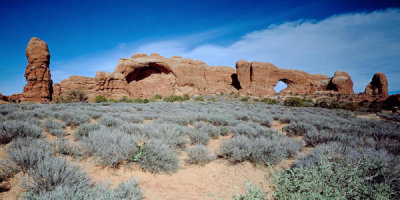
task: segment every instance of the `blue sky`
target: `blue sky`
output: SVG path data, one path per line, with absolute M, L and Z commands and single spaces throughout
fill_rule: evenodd
M 50 68 L 54 82 L 58 82 L 72 75 L 83 75 L 93 77 L 98 70 L 113 72 L 119 58 L 128 57 L 135 53 L 143 52 L 148 53 L 157 52 L 163 56 L 179 55 L 204 61 L 210 65 L 224 65 L 234 67 L 235 62 L 240 59 L 255 60 L 265 62 L 271 62 L 280 67 L 304 70 L 310 73 L 322 73 L 331 77 L 336 69 L 349 72 L 354 82 L 354 88 L 357 93 L 363 91 L 375 72 L 384 72 L 389 78 L 389 91 L 400 90 L 400 0 L 377 0 L 341 1 L 337 0 L 305 1 L 240 1 L 236 0 L 202 1 L 84 1 L 39 1 L 0 0 L 0 91 L 4 94 L 21 93 L 25 83 L 24 73 L 27 62 L 25 55 L 25 49 L 30 37 L 38 37 L 48 43 L 51 55 Z

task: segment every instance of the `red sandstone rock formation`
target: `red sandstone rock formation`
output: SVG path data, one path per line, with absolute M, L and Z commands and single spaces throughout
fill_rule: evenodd
M 126 80 L 124 76 L 120 73 L 116 73 L 116 72 L 112 73 L 99 71 L 98 73 L 97 71 L 95 78 L 94 77 L 96 87 L 95 88 L 95 93 L 98 94 L 103 95 L 109 98 L 112 98 L 119 99 L 124 96 L 128 97 L 130 96 L 127 89 L 128 89 L 128 85 Z
M 129 58 L 123 58 L 119 60 L 118 65 L 113 73 L 99 71 L 94 78 L 74 76 L 64 80 L 59 84 L 54 84 L 54 97 L 65 94 L 69 90 L 79 89 L 85 92 L 89 97 L 89 101 L 93 101 L 96 95 L 103 95 L 109 98 L 113 98 L 118 99 L 124 96 L 131 97 L 152 97 L 157 94 L 165 96 L 173 94 L 180 95 L 187 94 L 194 95 L 218 93 L 222 92 L 227 93 L 237 90 L 232 85 L 232 76 L 235 72 L 234 68 L 221 66 L 215 67 L 208 66 L 203 62 L 191 59 L 187 59 L 176 56 L 169 58 L 165 58 L 157 54 L 152 54 L 149 56 L 145 54 L 136 54 Z
M 244 60 L 241 60 L 236 63 L 237 78 L 240 83 L 241 93 L 254 95 L 257 96 L 272 95 L 276 93 L 274 87 L 281 81 L 287 84 L 287 88 L 286 88 L 280 92 L 285 93 L 313 94 L 315 91 L 324 90 L 326 86 L 329 81 L 329 77 L 324 75 L 316 74 L 309 74 L 303 71 L 298 70 L 286 69 L 281 69 L 270 63 L 253 62 L 249 62 Z
M 75 90 L 79 90 L 85 93 L 88 97 L 89 101 L 94 101 L 96 94 L 95 92 L 96 84 L 93 78 L 89 77 L 73 75 L 68 78 L 63 80 L 59 83 L 55 83 L 53 87 L 54 92 L 53 97 L 55 100 L 61 96 L 67 94 L 69 90 L 70 91 Z
M 37 38 L 33 37 L 28 44 L 26 51 L 26 56 L 28 60 L 28 64 L 26 68 L 25 75 L 27 83 L 24 88 L 22 95 L 21 102 L 47 102 L 51 101 L 52 95 L 52 83 L 49 66 L 50 62 L 50 54 L 46 43 Z
M 211 67 L 200 61 L 192 59 L 188 59 L 175 56 L 171 58 L 165 58 L 157 54 L 151 54 L 149 57 L 145 54 L 137 54 L 129 58 L 120 60 L 115 70 L 115 73 L 121 73 L 125 78 L 128 85 L 128 92 L 130 96 L 151 97 L 156 94 L 160 94 L 164 96 L 172 94 L 182 95 L 185 94 L 193 95 L 208 94 L 233 91 L 235 90 L 232 85 L 232 76 L 235 72 L 234 68 L 226 67 Z
M 23 99 L 23 94 L 21 93 L 17 94 L 13 94 L 9 96 L 7 96 L 7 100 L 10 102 L 14 102 L 17 103 L 21 102 L 22 97 Z
M 352 94 L 354 93 L 353 88 L 353 82 L 347 72 L 341 71 L 336 71 L 334 75 L 331 79 L 327 86 L 326 90 L 331 90 L 335 91 L 339 93 L 346 94 Z
M 388 82 L 386 77 L 385 74 L 378 72 L 379 73 L 375 73 L 373 77 L 371 82 L 366 86 L 365 91 L 364 93 L 368 95 L 378 95 L 384 97 L 388 97 Z

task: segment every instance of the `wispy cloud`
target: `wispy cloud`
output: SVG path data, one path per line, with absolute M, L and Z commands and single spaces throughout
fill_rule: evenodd
M 245 35 L 237 41 L 227 46 L 217 45 L 210 43 L 203 43 L 214 34 L 218 34 L 218 31 L 212 31 L 205 34 L 199 34 L 142 44 L 122 44 L 114 49 L 99 55 L 76 59 L 67 63 L 57 63 L 55 67 L 58 72 L 52 75 L 56 82 L 61 80 L 70 74 L 77 74 L 94 76 L 96 70 L 113 71 L 120 57 L 128 57 L 134 53 L 142 52 L 147 53 L 157 52 L 161 55 L 168 57 L 175 55 L 201 60 L 210 65 L 224 65 L 234 67 L 235 62 L 240 59 L 253 60 L 273 63 L 279 67 L 299 69 L 312 73 L 323 73 L 331 77 L 336 70 L 348 71 L 355 83 L 354 88 L 356 92 L 363 91 L 367 83 L 371 80 L 373 73 L 382 72 L 388 76 L 390 90 L 400 90 L 400 65 L 400 9 L 388 9 L 369 13 L 351 13 L 333 16 L 320 21 L 301 19 L 297 21 L 271 25 L 263 30 L 251 32 Z

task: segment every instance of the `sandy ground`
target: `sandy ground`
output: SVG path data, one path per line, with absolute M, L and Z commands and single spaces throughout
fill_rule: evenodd
M 25 191 L 20 186 L 20 181 L 23 174 L 21 172 L 17 174 L 7 182 L 3 183 L 4 185 L 5 183 L 5 188 L 7 188 L 7 191 L 3 192 L 0 193 L 0 199 L 9 200 L 16 199 L 20 197 L 20 195 L 24 193 Z
M 366 119 L 381 120 L 382 120 L 382 118 L 373 113 L 369 113 L 371 114 L 361 115 L 357 115 L 358 118 Z
M 198 165 L 189 165 L 185 163 L 186 154 L 183 152 L 180 156 L 180 167 L 177 172 L 170 174 L 153 174 L 149 172 L 145 172 L 136 167 L 131 168 L 125 167 L 118 169 L 113 169 L 108 167 L 104 168 L 95 165 L 94 161 L 88 161 L 80 162 L 83 166 L 86 172 L 90 175 L 92 179 L 103 185 L 109 185 L 114 188 L 120 183 L 127 180 L 131 177 L 135 177 L 139 182 L 141 187 L 144 191 L 145 199 L 153 200 L 162 199 L 214 199 L 214 197 L 227 199 L 231 199 L 233 195 L 246 192 L 244 184 L 247 180 L 263 188 L 268 188 L 265 175 L 270 173 L 268 167 L 262 166 L 253 166 L 251 163 L 247 162 L 241 164 L 233 165 L 225 160 L 218 159 L 204 166 Z M 210 141 L 208 146 L 211 151 L 215 151 L 219 146 L 222 140 L 233 136 L 229 135 Z
M 126 181 L 131 177 L 135 177 L 144 192 L 144 196 L 146 200 L 171 199 L 186 199 L 190 200 L 205 199 L 231 199 L 233 195 L 243 194 L 246 190 L 244 182 L 249 182 L 258 186 L 268 193 L 268 197 L 272 197 L 272 179 L 270 175 L 270 169 L 266 166 L 255 166 L 248 162 L 233 165 L 223 159 L 217 159 L 206 165 L 190 165 L 185 163 L 186 153 L 183 151 L 179 157 L 180 161 L 180 167 L 177 172 L 170 174 L 153 174 L 149 172 L 145 172 L 137 167 L 122 166 L 118 169 L 96 166 L 95 161 L 91 159 L 80 161 L 68 158 L 71 163 L 82 166 L 82 169 L 87 172 L 92 179 L 100 184 L 116 187 L 121 182 Z M 22 173 L 19 173 L 7 183 L 11 185 L 9 191 L 0 193 L 0 199 L 14 199 L 20 195 L 23 191 L 19 186 Z M 220 145 L 222 140 L 231 138 L 232 134 L 226 136 L 222 136 L 218 139 L 213 139 L 209 141 L 208 148 L 213 152 L 217 151 Z M 273 167 L 273 169 L 278 171 L 289 167 L 294 161 L 294 159 L 286 159 Z M 277 121 L 273 121 L 272 127 L 284 135 L 282 128 L 286 125 Z M 67 134 L 66 139 L 73 141 L 72 137 L 73 129 L 67 126 L 66 130 Z M 46 138 L 50 141 L 54 141 L 55 137 L 44 131 Z M 4 149 L 4 145 L 0 149 L 0 158 L 5 156 Z M 304 148 L 302 153 L 307 153 L 310 148 Z M 150 119 L 144 123 L 151 123 Z
M 285 125 L 286 127 L 287 123 L 281 123 L 280 121 L 274 120 L 272 122 L 272 127 L 270 127 L 278 131 L 279 133 L 284 134 L 285 134 L 283 130 L 282 130 Z

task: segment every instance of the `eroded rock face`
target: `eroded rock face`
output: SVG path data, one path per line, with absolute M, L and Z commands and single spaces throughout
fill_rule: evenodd
M 94 80 L 94 78 L 82 76 L 73 75 L 68 78 L 63 80 L 59 83 L 55 83 L 53 87 L 54 93 L 53 98 L 56 99 L 59 97 L 68 93 L 68 91 L 75 90 L 79 90 L 83 92 L 88 96 L 88 100 L 90 101 L 94 101 L 96 95 L 95 92 L 96 84 Z
M 128 92 L 131 97 L 151 97 L 156 94 L 160 94 L 164 96 L 173 94 L 180 95 L 186 94 L 193 95 L 208 94 L 224 92 L 229 92 L 235 90 L 232 84 L 232 80 L 231 76 L 235 73 L 235 69 L 228 67 L 214 67 L 208 66 L 203 62 L 196 60 L 183 58 L 176 56 L 169 58 L 165 58 L 157 54 L 152 54 L 148 56 L 145 54 L 135 54 L 130 58 L 120 59 L 114 73 L 119 73 L 124 76 L 128 85 Z
M 276 93 L 274 89 L 280 80 L 286 84 L 287 84 L 287 88 L 281 91 L 281 93 L 288 93 L 311 94 L 316 91 L 323 90 L 327 87 L 326 86 L 329 81 L 329 77 L 324 75 L 316 74 L 309 74 L 303 71 L 298 70 L 286 69 L 281 69 L 270 63 L 253 62 L 249 62 L 244 60 L 241 60 L 236 63 L 236 67 L 237 77 L 241 88 L 240 92 L 244 94 L 250 94 L 256 96 L 272 95 Z
M 378 72 L 379 73 L 375 73 L 373 77 L 371 82 L 366 86 L 365 91 L 364 93 L 370 95 L 377 95 L 385 97 L 388 97 L 388 82 L 386 77 L 385 74 Z
M 341 71 L 336 71 L 334 75 L 328 84 L 326 89 L 329 90 L 335 91 L 339 93 L 346 94 L 352 94 L 354 93 L 353 88 L 353 82 L 351 78 L 347 72 Z
M 23 90 L 21 101 L 24 102 L 50 102 L 52 97 L 52 83 L 49 66 L 50 62 L 50 55 L 47 44 L 43 41 L 38 38 L 33 37 L 28 44 L 26 51 L 26 56 L 28 60 L 28 64 L 26 68 L 25 75 L 27 83 Z
M 119 99 L 124 96 L 128 97 L 130 96 L 127 90 L 128 86 L 127 82 L 124 76 L 120 73 L 113 73 L 98 71 L 94 79 L 96 87 L 95 88 L 95 92 L 98 96 L 98 94 L 103 95 L 108 98 L 112 98 Z
M 118 65 L 113 73 L 99 71 L 94 78 L 78 76 L 72 76 L 64 80 L 59 84 L 54 84 L 54 97 L 65 94 L 69 90 L 79 89 L 88 95 L 89 101 L 93 101 L 97 95 L 103 95 L 108 98 L 112 98 L 119 99 L 124 96 L 133 98 L 140 97 L 148 98 L 158 94 L 165 96 L 173 94 L 180 95 L 186 94 L 195 95 L 218 93 L 222 92 L 227 93 L 237 90 L 232 85 L 232 76 L 236 71 L 230 67 L 214 67 L 208 66 L 203 62 L 191 59 L 187 59 L 176 56 L 169 58 L 165 58 L 157 54 L 152 54 L 149 56 L 145 54 L 136 54 L 129 58 L 123 58 L 119 60 Z

